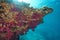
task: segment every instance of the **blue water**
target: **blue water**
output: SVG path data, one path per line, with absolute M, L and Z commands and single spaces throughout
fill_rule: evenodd
M 36 27 L 34 32 L 31 30 L 28 31 L 27 34 L 24 35 L 19 38 L 22 40 L 60 40 L 60 0 L 32 0 L 31 2 L 30 0 L 30 5 L 34 7 L 35 8 L 40 8 L 44 6 L 47 6 L 53 8 L 54 11 L 51 13 L 47 15 L 43 18 L 44 23 L 37 25 L 37 29 Z

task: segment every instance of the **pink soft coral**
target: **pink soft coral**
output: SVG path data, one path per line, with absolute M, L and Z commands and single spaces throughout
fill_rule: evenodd
M 48 14 L 50 9 L 48 10 L 42 11 L 44 10 L 38 10 L 43 12 L 40 12 L 40 13 L 35 10 L 30 8 L 26 8 L 23 10 L 18 10 L 15 6 L 11 5 L 13 6 L 9 9 L 8 14 L 6 14 L 5 18 L 8 18 L 8 19 L 3 19 L 4 17 L 3 18 L 0 14 L 0 38 L 1 36 L 0 40 L 17 40 L 17 35 L 19 35 L 20 33 L 20 35 L 24 34 L 30 29 L 34 30 L 34 29 L 38 24 L 42 22 L 42 18 L 46 13 L 47 11 Z M 13 14 L 11 14 L 8 16 L 8 15 L 10 12 L 13 13 Z M 16 13 L 14 12 L 18 13 L 14 16 L 13 15 L 14 14 Z M 12 21 L 10 18 L 11 17 L 13 19 Z M 13 16 L 12 17 L 11 16 L 11 15 Z M 8 20 L 9 18 L 10 20 Z M 24 12 L 24 10 L 25 10 L 25 11 Z M 32 11 L 31 12 L 31 10 L 32 10 Z M 34 12 L 35 11 L 37 12 Z M 6 21 L 7 20 L 9 21 Z M 45 12 L 45 11 L 46 11 L 46 12 Z

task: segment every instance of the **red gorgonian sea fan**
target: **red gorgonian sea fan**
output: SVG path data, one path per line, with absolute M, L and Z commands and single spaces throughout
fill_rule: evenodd
M 35 9 L 31 7 L 27 6 L 29 7 L 26 7 L 27 3 L 24 7 L 24 5 L 20 5 L 18 8 L 15 4 L 1 3 L 0 6 L 0 40 L 18 40 L 17 36 L 19 35 L 23 35 L 24 34 L 30 29 L 34 30 L 35 27 L 40 23 L 42 23 L 42 20 L 45 15 L 53 11 L 51 10 L 53 9 L 46 7 L 41 8 L 43 9 Z

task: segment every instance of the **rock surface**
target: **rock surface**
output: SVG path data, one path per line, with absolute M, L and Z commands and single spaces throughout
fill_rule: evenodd
M 20 4 L 18 8 L 15 4 L 11 4 L 3 2 L 3 3 L 0 4 L 0 40 L 17 40 L 17 35 L 20 35 L 18 34 L 23 35 L 24 34 L 30 29 L 34 30 L 34 27 L 35 29 L 37 25 L 43 22 L 43 20 L 42 20 L 45 15 L 48 14 L 53 11 L 52 8 L 44 7 L 40 9 L 34 9 L 33 7 L 29 7 L 29 5 L 25 3 L 21 3 L 23 4 L 21 6 Z

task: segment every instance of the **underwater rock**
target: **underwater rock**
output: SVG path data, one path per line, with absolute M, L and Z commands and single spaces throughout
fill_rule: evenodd
M 17 35 L 23 35 L 30 29 L 34 30 L 34 28 L 36 28 L 38 24 L 42 23 L 42 19 L 43 19 L 43 17 L 47 14 L 48 14 L 53 11 L 52 8 L 49 8 L 49 7 L 44 7 L 40 9 L 35 9 L 33 7 L 32 8 L 27 5 L 28 4 L 22 3 L 22 5 L 19 6 L 23 7 L 22 10 L 18 9 L 18 7 L 15 7 L 15 6 L 12 7 L 11 5 L 13 5 L 12 3 L 11 5 L 9 3 L 5 3 L 6 4 L 6 6 L 4 6 L 4 9 L 1 6 L 0 9 L 2 8 L 3 10 L 0 10 L 0 35 L 2 38 L 0 38 L 0 39 L 2 39 L 2 40 L 19 40 L 17 39 Z M 1 11 L 3 11 L 4 13 L 1 14 Z M 5 36 L 3 36 L 3 33 Z M 23 9 L 23 8 L 25 8 Z M 2 16 L 2 15 L 4 15 Z M 3 32 L 1 33 L 1 32 Z M 4 3 L 4 2 L 3 2 Z M 7 4 L 8 4 L 8 5 Z M 15 4 L 14 5 L 15 5 Z M 2 5 L 1 5 L 2 6 Z M 3 10 L 4 10 L 4 11 Z M 7 11 L 6 11 L 7 10 Z M 6 16 L 5 16 L 6 15 Z M 2 26 L 1 25 L 2 25 Z M 3 38 L 3 39 L 2 38 Z

